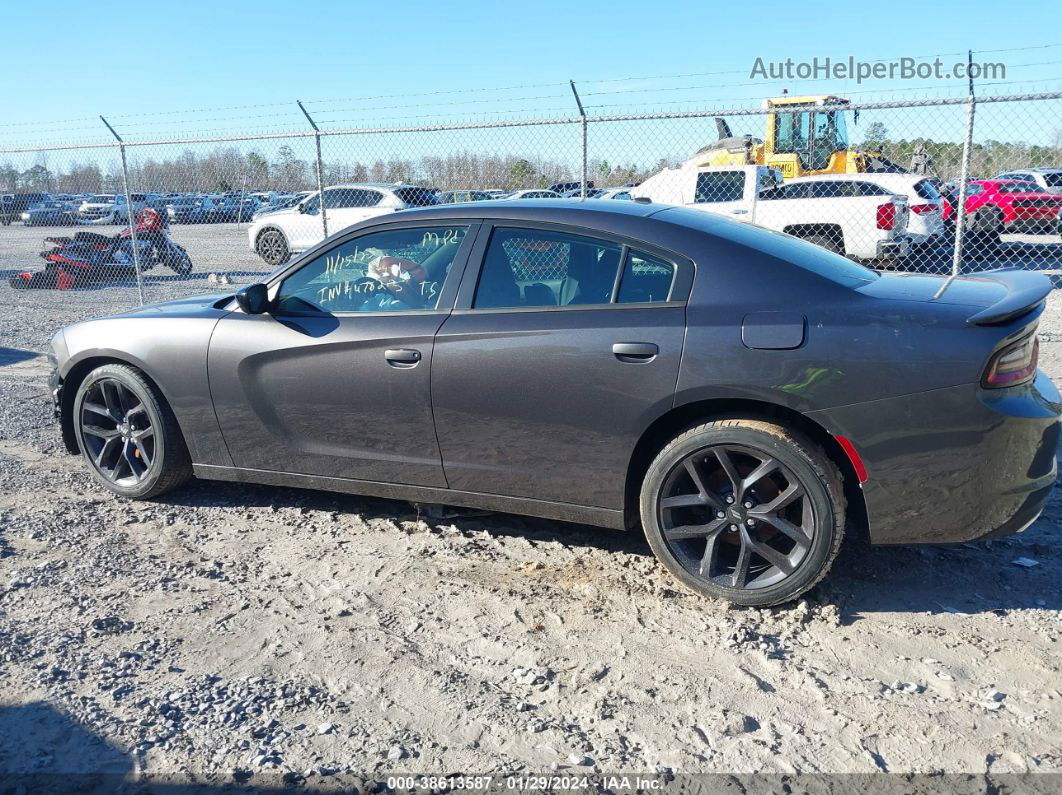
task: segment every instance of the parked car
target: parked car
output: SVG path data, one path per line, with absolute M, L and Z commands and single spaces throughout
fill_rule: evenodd
M 495 197 L 488 193 L 483 191 L 471 190 L 459 190 L 455 191 L 440 191 L 435 194 L 436 203 L 441 204 L 448 204 L 481 201 L 494 199 Z
M 13 222 L 20 219 L 22 215 L 29 207 L 51 199 L 49 194 L 40 192 L 4 194 L 0 198 L 0 224 L 9 225 Z
M 909 215 L 905 233 L 913 245 L 930 245 L 942 240 L 945 228 L 943 217 L 945 202 L 936 189 L 932 181 L 924 175 L 879 172 L 875 173 L 820 175 L 788 180 L 785 184 L 814 183 L 809 194 L 811 198 L 825 198 L 837 196 L 879 196 L 902 195 L 907 197 Z
M 141 193 L 132 193 L 130 202 L 124 194 L 97 194 L 82 202 L 78 210 L 76 219 L 78 223 L 99 224 L 118 224 L 127 225 L 132 217 L 148 206 L 149 195 Z
M 561 195 L 551 190 L 539 189 L 529 189 L 525 190 L 517 190 L 504 197 L 508 200 L 536 199 L 557 198 Z
M 1059 228 L 1059 214 L 1062 209 L 1062 194 L 1045 192 L 1036 183 L 1013 180 L 969 180 L 967 188 L 966 213 L 989 219 L 1004 232 L 1057 232 Z M 956 194 L 953 204 L 958 200 Z
M 21 219 L 25 226 L 45 225 L 50 226 L 63 226 L 75 224 L 75 213 L 71 208 L 69 203 L 53 200 L 46 200 L 33 205 L 21 214 Z
M 852 524 L 881 544 L 964 542 L 1018 532 L 1038 518 L 1054 487 L 1061 395 L 1037 366 L 1037 326 L 1052 284 L 1043 274 L 1015 270 L 955 278 L 879 274 L 796 238 L 689 209 L 629 202 L 544 201 L 446 205 L 375 217 L 344 230 L 260 283 L 228 295 L 190 298 L 66 327 L 51 339 L 52 391 L 66 448 L 80 455 L 97 483 L 124 498 L 151 499 L 196 476 L 471 506 L 644 532 L 662 564 L 693 591 L 747 605 L 770 605 L 796 598 L 826 575 Z
M 167 212 L 171 223 L 200 223 L 203 216 L 200 211 L 204 201 L 204 197 L 184 197 L 174 201 L 167 205 Z
M 501 199 L 507 197 L 512 191 L 504 189 L 483 189 L 482 192 L 490 196 L 491 199 Z
M 356 183 L 325 188 L 325 213 L 330 234 L 365 219 L 414 207 L 436 204 L 434 190 L 406 184 Z M 324 235 L 321 219 L 321 200 L 316 193 L 291 208 L 272 213 L 254 220 L 248 229 L 249 248 L 271 266 L 279 266 L 288 260 L 292 254 L 306 250 L 321 241 Z
M 1053 168 L 1037 167 L 1013 171 L 1004 172 L 996 176 L 996 180 L 1015 180 L 1035 183 L 1041 192 L 1050 193 L 1062 193 L 1062 168 Z
M 912 248 L 906 233 L 909 211 L 906 196 L 885 194 L 875 187 L 850 189 L 843 184 L 819 177 L 806 177 L 783 184 L 780 170 L 763 166 L 683 167 L 660 171 L 631 190 L 631 195 L 662 203 L 681 204 L 701 211 L 725 215 L 740 221 L 787 233 L 853 259 L 885 263 L 907 256 Z
M 259 206 L 259 207 L 252 216 L 252 220 L 256 220 L 264 215 L 295 206 L 297 204 L 305 198 L 305 196 L 292 194 L 278 194 L 274 199 L 267 204 Z
M 567 191 L 576 190 L 581 188 L 583 183 L 580 181 L 568 181 L 555 183 L 549 186 L 549 190 L 559 195 Z M 591 180 L 587 180 L 586 185 L 588 189 L 594 189 L 594 182 Z
M 583 192 L 581 188 L 576 188 L 565 191 L 560 194 L 562 198 L 583 198 Z M 603 191 L 593 188 L 588 188 L 586 191 L 585 198 L 598 198 Z
M 611 200 L 633 200 L 630 190 L 632 186 L 623 186 L 621 187 L 603 189 L 595 198 Z
M 77 219 L 79 223 L 100 223 L 107 224 L 116 222 L 117 198 L 116 194 L 96 194 L 82 203 L 77 213 Z

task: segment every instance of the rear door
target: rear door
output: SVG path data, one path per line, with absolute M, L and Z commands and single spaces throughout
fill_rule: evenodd
M 457 306 L 437 334 L 432 369 L 432 397 L 440 449 L 449 486 L 453 489 L 620 510 L 623 503 L 626 470 L 637 439 L 652 419 L 672 405 L 685 327 L 685 303 L 692 277 L 692 264 L 672 254 L 631 241 L 586 235 L 585 231 L 558 226 L 516 223 L 483 228 L 463 280 Z

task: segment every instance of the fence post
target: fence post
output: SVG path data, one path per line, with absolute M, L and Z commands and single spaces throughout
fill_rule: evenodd
M 570 80 L 570 86 L 576 101 L 581 119 L 581 172 L 582 174 L 580 196 L 581 202 L 586 199 L 587 190 L 588 168 L 587 118 L 579 95 L 573 80 Z
M 118 142 L 120 151 L 123 175 L 123 186 L 126 199 L 127 217 L 130 226 L 132 251 L 137 283 L 139 302 L 142 307 L 145 303 L 141 266 L 139 260 L 138 246 L 136 228 L 137 222 L 135 213 L 130 211 L 133 206 L 130 190 L 126 151 L 126 146 L 123 140 L 101 114 L 100 118 Z
M 976 105 L 973 80 L 970 76 L 968 92 L 966 130 L 963 146 L 959 180 L 959 189 L 955 217 L 955 236 L 951 276 L 952 280 L 960 274 L 964 233 L 965 207 L 967 195 L 967 183 L 972 145 Z M 968 51 L 968 76 L 970 72 L 969 66 L 972 62 L 972 51 Z
M 319 196 L 319 202 L 321 215 L 322 229 L 324 237 L 328 238 L 328 231 L 326 215 L 324 190 L 323 181 L 323 169 L 321 149 L 321 137 L 319 129 L 315 122 L 306 110 L 301 101 L 297 100 L 297 104 L 313 128 L 316 147 L 316 174 Z

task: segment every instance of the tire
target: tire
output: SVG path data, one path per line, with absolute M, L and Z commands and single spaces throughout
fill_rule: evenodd
M 167 265 L 176 273 L 182 277 L 187 277 L 193 272 L 193 266 L 190 258 L 185 249 L 177 244 L 173 244 L 173 251 L 170 256 Z
M 840 473 L 824 452 L 806 437 L 775 424 L 759 420 L 727 419 L 708 422 L 683 432 L 665 446 L 650 465 L 640 491 L 640 514 L 646 537 L 657 558 L 678 580 L 696 593 L 746 606 L 764 607 L 791 601 L 823 579 L 839 552 L 844 533 L 846 506 Z M 736 488 L 724 462 L 723 454 L 738 482 Z M 747 478 L 762 472 L 753 482 Z
M 258 235 L 256 242 L 256 251 L 265 263 L 274 268 L 282 265 L 290 259 L 290 251 L 284 234 L 276 229 L 267 229 Z
M 831 252 L 844 256 L 844 250 L 843 241 L 835 235 L 821 234 L 812 234 L 801 237 L 805 241 L 821 247 Z
M 180 429 L 170 408 L 158 389 L 136 368 L 121 364 L 106 364 L 90 372 L 77 390 L 73 403 L 73 427 L 82 454 L 96 480 L 113 493 L 130 499 L 150 499 L 181 485 L 192 477 L 191 461 Z
M 968 228 L 968 237 L 964 242 L 964 248 L 968 243 L 972 256 L 979 258 L 988 258 L 995 255 L 999 250 L 1002 221 L 997 212 L 988 211 L 984 212 L 975 212 Z

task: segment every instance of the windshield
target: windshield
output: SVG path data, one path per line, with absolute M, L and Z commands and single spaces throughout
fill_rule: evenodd
M 797 154 L 804 168 L 821 169 L 828 167 L 831 154 L 848 149 L 848 136 L 843 111 L 823 111 L 804 110 L 777 113 L 775 119 L 775 139 L 774 148 L 776 152 Z
M 89 201 L 91 203 L 109 203 L 114 202 L 115 198 L 114 196 L 106 195 L 97 195 L 92 197 Z

